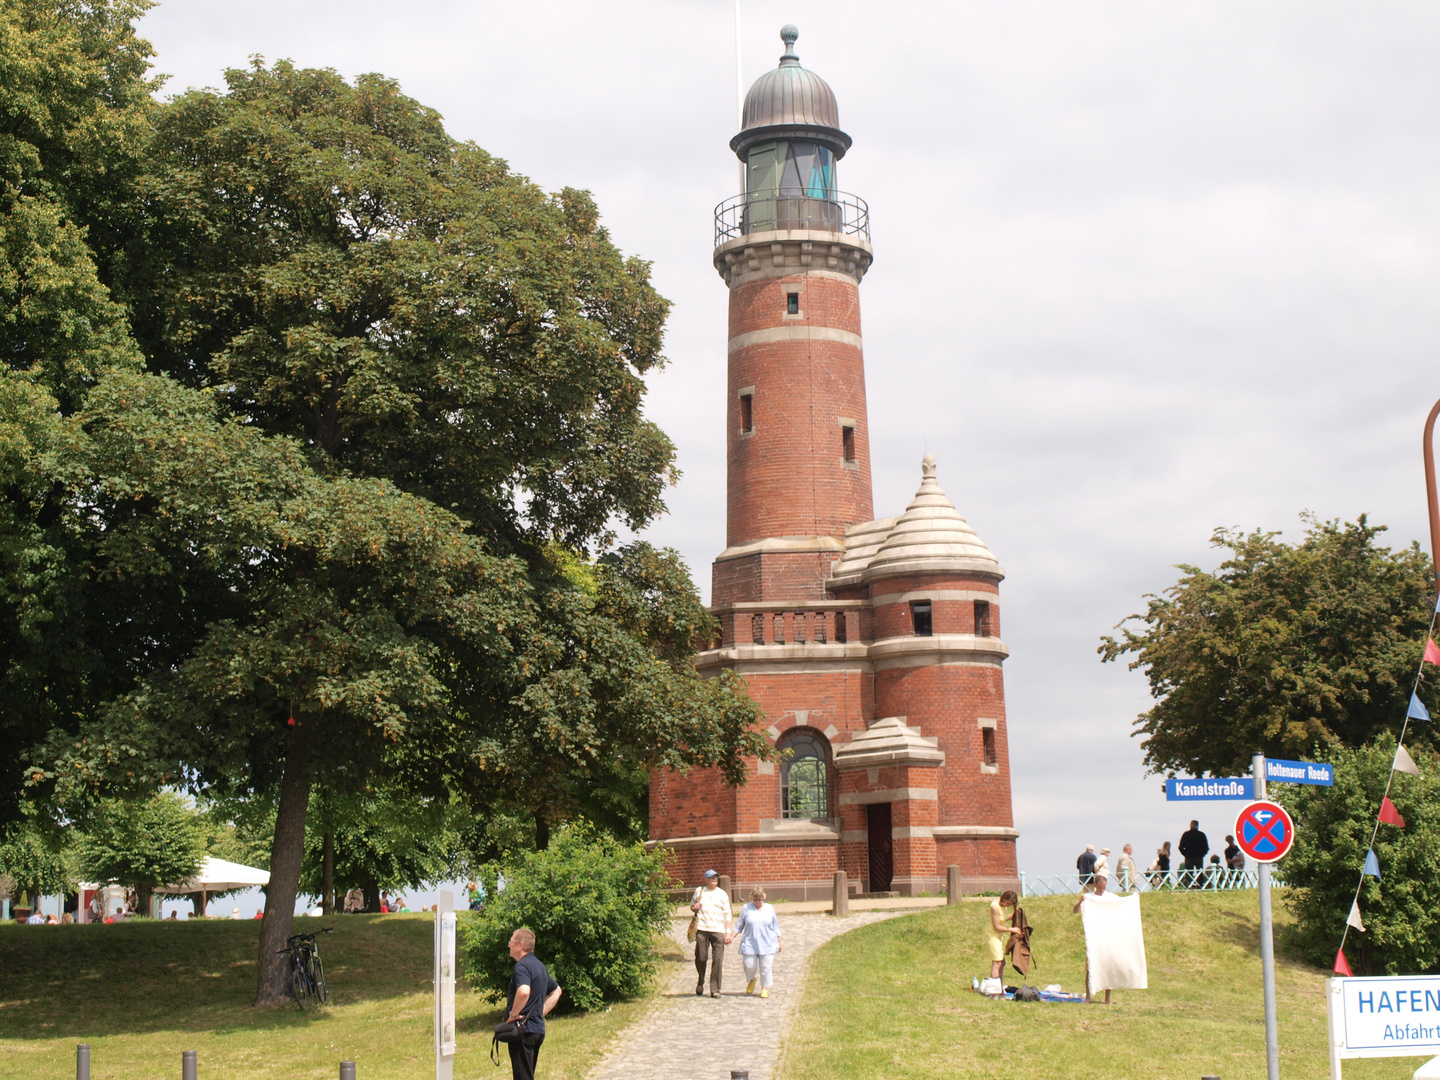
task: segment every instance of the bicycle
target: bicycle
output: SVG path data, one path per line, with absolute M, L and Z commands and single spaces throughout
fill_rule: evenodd
M 328 1000 L 328 989 L 316 940 L 317 934 L 295 934 L 287 939 L 287 948 L 276 952 L 287 955 L 291 958 L 291 977 L 292 993 L 302 1012 L 308 1008 L 308 1003 L 326 1004 Z M 317 933 L 332 933 L 334 928 L 324 928 Z

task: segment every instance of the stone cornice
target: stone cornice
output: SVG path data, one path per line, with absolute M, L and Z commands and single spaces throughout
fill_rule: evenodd
M 779 230 L 755 233 L 730 240 L 715 249 L 713 260 L 717 270 L 731 288 L 756 280 L 800 274 L 813 270 L 827 270 L 840 273 L 859 283 L 873 261 L 873 249 L 868 242 L 855 236 L 832 232 L 805 230 Z

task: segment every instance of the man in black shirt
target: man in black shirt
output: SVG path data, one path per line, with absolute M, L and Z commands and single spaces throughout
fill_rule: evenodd
M 509 951 L 516 964 L 509 985 L 509 1005 L 506 1020 L 516 1020 L 523 1014 L 526 1018 L 525 1035 L 508 1044 L 514 1080 L 533 1080 L 539 1048 L 545 1037 L 545 1015 L 552 1011 L 561 996 L 561 988 L 550 976 L 546 968 L 534 955 L 535 935 L 530 929 L 521 927 L 514 932 L 509 942 Z
M 1209 853 L 1208 837 L 1198 829 L 1198 821 L 1192 820 L 1189 830 L 1182 835 L 1179 844 L 1179 851 L 1184 860 L 1183 869 L 1193 872 L 1184 876 L 1188 879 L 1188 888 L 1198 888 L 1201 884 L 1201 876 L 1199 872 L 1203 870 L 1205 856 Z
M 1097 861 L 1093 844 L 1086 846 L 1085 850 L 1077 859 L 1077 870 L 1079 877 L 1079 883 L 1082 891 L 1086 891 L 1092 884 L 1094 879 L 1094 872 Z

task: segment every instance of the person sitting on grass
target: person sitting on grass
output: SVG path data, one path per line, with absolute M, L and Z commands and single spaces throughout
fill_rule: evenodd
M 1018 899 L 1014 891 L 1006 890 L 997 898 L 991 902 L 989 912 L 990 925 L 987 937 L 987 945 L 991 967 L 991 978 L 999 979 L 1003 971 L 1006 939 L 1021 934 L 1021 929 L 1007 923 L 1007 918 L 1012 918 Z M 1007 917 L 1002 909 L 1009 908 L 1012 913 Z

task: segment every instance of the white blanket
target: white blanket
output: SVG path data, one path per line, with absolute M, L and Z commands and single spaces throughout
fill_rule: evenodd
M 1092 993 L 1109 989 L 1146 989 L 1148 979 L 1138 894 L 1123 896 L 1107 893 L 1100 895 L 1087 895 L 1080 909 L 1085 935 L 1090 988 Z

